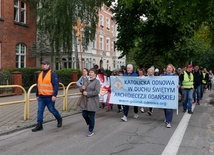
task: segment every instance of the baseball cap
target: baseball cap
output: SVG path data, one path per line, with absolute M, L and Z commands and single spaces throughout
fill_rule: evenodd
M 46 60 L 44 60 L 43 59 L 42 64 L 45 64 L 50 65 L 50 61 Z
M 187 68 L 189 68 L 189 69 L 194 67 L 191 65 L 187 65 L 186 69 Z
M 159 72 L 159 69 L 157 68 L 153 71 L 155 72 Z

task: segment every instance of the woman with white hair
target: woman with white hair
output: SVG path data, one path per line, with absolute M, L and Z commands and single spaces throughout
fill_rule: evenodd
M 132 64 L 128 64 L 127 67 L 127 72 L 123 74 L 125 75 L 122 76 L 133 76 L 137 77 L 139 75 L 137 73 L 133 71 L 133 65 Z M 124 105 L 123 108 L 123 110 L 124 116 L 120 119 L 126 122 L 127 120 L 127 118 L 129 110 L 129 106 L 128 105 Z M 136 106 L 134 106 L 134 111 L 135 113 L 134 118 L 138 118 L 138 107 Z

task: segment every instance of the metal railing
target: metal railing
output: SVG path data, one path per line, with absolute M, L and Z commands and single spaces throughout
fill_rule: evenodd
M 27 93 L 27 109 L 26 113 L 27 117 L 26 115 L 27 119 L 30 119 L 30 101 L 34 101 L 38 99 L 36 98 L 31 99 L 30 96 L 31 90 L 38 84 L 33 84 L 29 89 Z M 57 95 L 57 98 L 63 97 L 63 107 L 65 104 L 65 95 L 66 97 L 65 93 L 66 95 L 65 88 L 64 84 L 60 83 L 59 83 L 63 88 L 63 94 L 61 95 Z
M 0 106 L 9 105 L 13 104 L 24 103 L 24 120 L 27 120 L 27 113 L 28 103 L 27 105 L 28 101 L 26 93 L 26 91 L 22 86 L 18 85 L 0 85 L 0 89 L 9 88 L 21 88 L 23 90 L 24 94 L 24 100 L 14 101 L 12 101 L 0 103 Z
M 28 90 L 28 92 L 26 92 L 26 91 L 22 86 L 18 85 L 0 85 L 0 89 L 8 88 L 12 88 L 17 87 L 22 89 L 24 93 L 23 96 L 24 94 L 24 100 L 14 101 L 4 102 L 0 103 L 0 106 L 11 105 L 11 104 L 24 103 L 24 112 L 23 117 L 24 115 L 24 120 L 30 119 L 30 103 L 31 101 L 35 101 L 37 100 L 36 96 L 35 98 L 30 98 L 30 94 L 33 88 L 36 87 L 36 84 L 33 84 Z M 67 87 L 66 89 L 64 85 L 65 84 L 59 83 L 62 87 L 63 89 L 63 94 L 61 95 L 57 95 L 57 98 L 63 98 L 63 106 L 62 110 L 64 111 L 68 109 L 68 96 L 74 96 L 81 95 L 81 93 L 75 93 L 69 94 L 68 91 L 70 87 L 72 84 L 76 84 L 76 82 L 71 82 Z
M 65 94 L 65 104 L 63 106 L 63 110 L 68 110 L 68 96 L 79 96 L 82 94 L 80 93 L 75 93 L 69 94 L 68 91 L 71 86 L 71 85 L 76 84 L 76 82 L 72 82 L 70 83 L 69 83 L 66 89 Z

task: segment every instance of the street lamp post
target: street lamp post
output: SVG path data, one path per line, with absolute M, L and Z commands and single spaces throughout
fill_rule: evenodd
M 82 24 L 80 19 L 77 19 L 76 23 L 77 21 L 77 25 L 72 28 L 76 31 L 76 37 L 78 38 L 79 44 L 79 46 L 80 50 L 79 48 L 81 60 L 81 69 L 83 69 L 83 62 L 82 58 L 83 60 L 82 55 L 82 31 L 81 31 L 85 26 L 83 23 Z

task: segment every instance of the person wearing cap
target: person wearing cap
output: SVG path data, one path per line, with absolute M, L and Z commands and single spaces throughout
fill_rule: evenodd
M 154 71 L 154 76 L 159 76 L 159 69 L 157 67 Z
M 50 62 L 47 60 L 43 60 L 42 63 L 42 70 L 39 74 L 37 82 L 37 86 L 36 95 L 38 102 L 37 120 L 37 124 L 35 128 L 32 129 L 32 132 L 36 132 L 42 130 L 43 130 L 43 116 L 46 105 L 48 109 L 51 113 L 52 113 L 57 120 L 57 127 L 61 127 L 62 125 L 62 118 L 61 116 L 55 107 L 55 105 L 56 97 L 58 93 L 59 83 L 58 79 L 57 74 L 50 69 Z
M 192 72 L 193 68 L 192 65 L 188 65 L 186 68 L 186 72 L 185 70 L 179 77 L 182 90 L 183 104 L 183 112 L 186 112 L 188 109 L 188 113 L 190 114 L 193 114 L 192 109 L 192 100 L 194 85 L 194 77 Z

